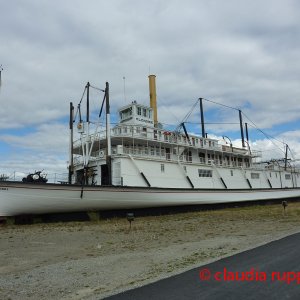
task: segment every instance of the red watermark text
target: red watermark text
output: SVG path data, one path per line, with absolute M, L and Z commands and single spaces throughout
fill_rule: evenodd
M 300 272 L 293 272 L 295 271 L 285 272 L 274 271 L 269 273 L 262 271 L 255 268 L 250 268 L 250 270 L 242 271 L 232 271 L 226 268 L 220 271 L 212 272 L 209 269 L 205 268 L 199 271 L 199 275 L 200 281 L 207 281 L 211 280 L 219 282 L 226 281 L 248 281 L 265 282 L 268 278 L 272 281 L 280 281 L 289 284 L 293 283 L 296 284 L 300 284 Z

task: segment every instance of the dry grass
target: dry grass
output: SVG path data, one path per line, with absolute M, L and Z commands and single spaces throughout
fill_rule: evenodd
M 141 217 L 134 220 L 130 231 L 128 221 L 124 218 L 115 218 L 91 222 L 78 222 L 13 226 L 1 226 L 0 231 L 0 274 L 4 278 L 12 276 L 21 282 L 31 272 L 38 269 L 44 271 L 55 266 L 60 266 L 57 272 L 57 282 L 48 282 L 49 278 L 44 283 L 39 276 L 39 284 L 34 292 L 41 297 L 49 285 L 55 286 L 64 282 L 65 271 L 70 274 L 69 278 L 78 278 L 73 287 L 59 287 L 63 291 L 75 289 L 80 297 L 87 299 L 92 294 L 101 297 L 119 289 L 124 289 L 146 283 L 162 277 L 167 276 L 224 256 L 238 252 L 292 233 L 300 231 L 300 203 L 294 202 L 289 204 L 285 214 L 281 205 L 241 207 L 210 211 L 204 211 L 157 216 Z M 22 291 L 25 287 L 20 284 L 14 286 L 12 293 L 14 299 L 18 299 L 18 291 Z M 3 291 L 4 287 L 0 285 L 0 295 L 8 296 Z

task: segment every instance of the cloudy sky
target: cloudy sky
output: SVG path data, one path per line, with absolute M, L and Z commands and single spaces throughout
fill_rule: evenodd
M 156 74 L 159 115 L 159 120 L 166 124 L 178 124 L 200 96 L 244 111 L 244 121 L 256 124 L 260 129 L 279 140 L 288 143 L 296 159 L 300 156 L 300 2 L 289 0 L 254 0 L 250 1 L 234 0 L 196 0 L 176 1 L 112 0 L 108 1 L 90 0 L 85 1 L 69 0 L 52 1 L 40 0 L 0 0 L 1 7 L 0 28 L 0 62 L 3 66 L 0 99 L 0 173 L 27 172 L 43 168 L 49 173 L 67 173 L 68 149 L 68 117 L 70 100 L 76 105 L 80 100 L 84 86 L 88 80 L 95 86 L 103 88 L 107 80 L 110 84 L 112 113 L 116 113 L 118 108 L 126 103 L 124 96 L 124 76 L 127 101 L 136 100 L 146 105 L 148 101 L 148 73 Z M 207 123 L 235 123 L 239 120 L 236 111 L 204 102 Z M 213 125 L 206 125 L 210 136 L 226 135 L 239 142 L 237 125 Z M 267 157 L 276 145 L 250 126 L 251 144 L 264 150 Z M 96 92 L 92 92 L 92 108 L 98 110 L 102 95 Z M 190 123 L 199 122 L 199 111 L 190 117 Z M 201 127 L 191 124 L 193 132 L 199 132 Z

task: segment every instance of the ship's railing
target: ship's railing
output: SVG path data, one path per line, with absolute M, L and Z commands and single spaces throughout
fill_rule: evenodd
M 190 136 L 190 142 L 185 135 L 180 134 L 176 134 L 173 132 L 161 129 L 157 129 L 152 127 L 134 125 L 122 124 L 123 125 L 118 125 L 111 129 L 111 137 L 130 137 L 134 139 L 140 139 L 180 145 L 205 149 L 221 150 L 221 146 L 219 145 L 217 140 L 198 137 L 199 136 Z M 95 134 L 91 134 L 89 139 L 90 141 L 95 140 L 95 141 L 105 139 L 106 137 L 106 130 L 100 131 Z M 79 147 L 82 142 L 79 138 L 78 140 L 74 142 L 74 147 Z
M 0 181 L 5 181 L 10 178 L 9 177 L 9 176 L 5 174 L 1 174 L 0 177 Z
M 125 147 L 123 149 L 123 153 L 138 157 L 146 157 L 153 158 L 153 157 L 161 159 L 167 159 L 168 154 L 167 156 L 165 149 L 146 148 L 141 149 L 137 148 L 133 148 Z
M 151 159 L 157 159 L 169 161 L 178 161 L 186 163 L 194 163 L 206 165 L 214 165 L 222 167 L 232 167 L 236 168 L 243 167 L 245 168 L 250 167 L 250 163 L 246 161 L 238 161 L 216 158 L 212 159 L 196 156 L 198 155 L 190 155 L 184 152 L 180 154 L 177 153 L 167 152 L 165 147 L 153 147 L 149 146 L 139 147 L 138 146 L 134 147 L 122 146 L 120 145 L 116 147 L 112 147 L 112 155 L 130 155 L 134 157 L 141 157 Z M 101 158 L 105 159 L 106 155 L 106 149 L 102 150 L 99 150 L 92 152 L 90 158 L 89 156 L 89 161 L 93 161 L 97 160 Z M 82 156 L 79 155 L 74 157 L 74 165 L 81 165 L 85 162 Z
M 277 163 L 270 161 L 269 163 L 265 162 L 258 162 L 253 164 L 253 168 L 266 171 L 281 171 L 294 172 L 299 173 L 300 171 L 300 170 L 299 166 L 293 165 L 287 165 L 287 167 L 286 168 L 283 164 L 281 165 Z
M 83 165 L 84 163 L 84 157 L 80 155 L 78 156 L 73 157 L 73 163 L 75 166 L 78 165 Z M 102 151 L 96 151 L 98 152 L 93 152 L 89 158 L 89 162 L 92 161 L 98 160 L 99 156 L 100 158 L 104 157 L 98 153 Z
M 47 176 L 48 182 L 51 183 L 67 183 L 68 181 L 68 173 L 48 173 Z
M 183 163 L 194 163 L 206 165 L 214 165 L 222 167 L 232 167 L 236 168 L 245 167 L 245 168 L 250 167 L 249 162 L 237 161 L 230 161 L 219 159 L 206 159 L 202 157 L 195 156 L 189 155 L 186 153 L 179 154 L 167 153 L 165 149 L 161 148 L 145 147 L 141 149 L 139 148 L 126 147 L 122 147 L 122 152 L 115 151 L 116 154 L 121 154 L 130 155 L 134 157 L 142 157 L 151 159 L 159 159 L 169 161 L 179 161 Z
M 187 163 L 191 163 L 194 161 L 192 156 L 187 155 L 183 154 L 178 156 L 178 155 L 170 153 L 167 153 L 165 149 L 154 148 L 148 147 L 150 148 L 136 149 L 137 148 L 124 147 L 123 150 L 123 154 L 128 154 L 135 157 L 142 157 L 151 159 L 159 159 L 169 161 L 178 161 Z M 199 160 L 198 163 L 200 162 Z
M 224 145 L 219 145 L 217 140 L 204 138 L 197 136 L 191 136 L 189 141 L 186 136 L 172 132 L 161 129 L 138 125 L 134 125 L 122 124 L 118 125 L 111 129 L 111 137 L 114 138 L 114 137 L 122 139 L 127 137 L 132 138 L 134 144 L 134 139 L 141 139 L 145 141 L 153 141 L 162 144 L 168 143 L 168 144 L 185 147 L 190 147 L 203 150 L 220 151 L 229 155 L 234 155 L 239 154 L 252 156 L 254 158 L 262 156 L 261 152 L 253 150 L 251 152 L 247 149 L 226 146 Z M 107 131 L 103 130 L 89 136 L 88 141 L 96 143 L 106 138 L 106 132 Z M 82 143 L 87 140 L 83 135 L 83 138 L 77 140 L 74 144 L 74 148 L 80 148 Z
M 75 165 L 79 165 L 83 163 L 83 157 L 81 156 L 75 156 L 77 157 L 73 157 L 73 164 Z
M 261 158 L 262 156 L 262 151 L 255 150 L 251 150 L 250 155 L 254 158 Z

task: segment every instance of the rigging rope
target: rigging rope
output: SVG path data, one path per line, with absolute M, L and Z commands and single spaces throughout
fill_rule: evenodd
M 201 98 L 204 100 L 208 102 L 210 102 L 218 105 L 221 106 L 231 109 L 235 110 L 239 110 L 239 109 L 226 105 L 213 101 L 205 98 Z
M 251 122 L 254 128 L 260 132 L 269 140 L 270 140 L 272 144 L 282 152 L 284 153 L 284 151 L 277 145 L 272 141 L 275 140 L 280 143 L 284 145 L 288 145 L 287 144 L 270 135 L 269 135 L 260 129 L 243 111 L 241 111 L 244 116 Z M 241 109 L 236 108 L 226 105 L 210 100 L 209 99 L 203 98 L 203 100 L 213 103 L 217 105 L 225 107 L 231 109 L 239 111 Z M 209 124 L 208 122 L 207 124 Z M 250 125 L 251 127 L 251 124 Z
M 258 127 L 243 111 L 242 114 L 253 124 L 249 126 L 255 127 L 254 128 L 263 134 L 270 142 L 282 152 L 285 154 L 283 150 L 277 145 L 272 141 L 274 140 L 284 145 L 288 145 L 287 144 L 268 134 L 263 131 L 259 128 Z
M 105 90 L 99 88 L 94 86 L 90 85 L 90 87 L 96 90 L 103 92 L 105 92 Z

